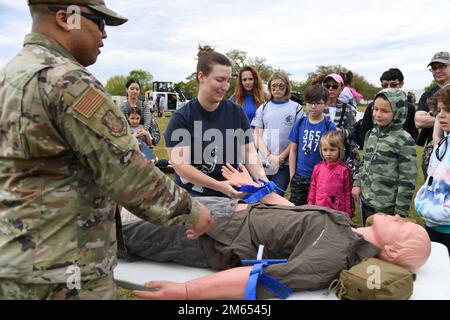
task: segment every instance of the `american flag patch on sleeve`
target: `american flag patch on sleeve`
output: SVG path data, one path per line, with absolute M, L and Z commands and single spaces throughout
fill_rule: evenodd
M 74 106 L 72 110 L 76 111 L 82 115 L 87 118 L 91 118 L 99 108 L 103 104 L 105 97 L 90 87 L 83 95 Z

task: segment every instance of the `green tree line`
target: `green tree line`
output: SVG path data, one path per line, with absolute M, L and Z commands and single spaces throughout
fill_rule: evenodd
M 240 69 L 246 65 L 254 67 L 259 73 L 263 81 L 266 83 L 273 72 L 277 71 L 286 72 L 289 76 L 289 71 L 277 69 L 267 63 L 266 58 L 248 56 L 247 52 L 237 49 L 232 49 L 225 54 L 232 61 L 232 73 L 233 77 L 231 83 L 230 88 L 226 96 L 228 98 L 233 94 L 236 84 L 236 80 Z M 112 95 L 126 95 L 125 83 L 132 78 L 139 80 L 141 84 L 141 93 L 142 95 L 147 91 L 152 89 L 153 76 L 150 72 L 142 70 L 133 70 L 127 75 L 116 75 L 108 79 L 106 85 L 107 92 Z M 344 66 L 338 65 L 318 65 L 315 70 L 309 73 L 306 80 L 302 82 L 292 80 L 292 91 L 298 91 L 303 96 L 306 89 L 311 83 L 321 75 L 325 75 L 333 72 L 338 73 L 348 71 Z M 370 83 L 361 75 L 353 70 L 353 79 L 352 86 L 367 99 L 371 99 L 381 88 Z M 186 81 L 182 81 L 174 84 L 175 91 L 182 93 L 189 99 L 196 96 L 197 90 L 197 83 L 195 77 L 195 73 L 186 76 Z

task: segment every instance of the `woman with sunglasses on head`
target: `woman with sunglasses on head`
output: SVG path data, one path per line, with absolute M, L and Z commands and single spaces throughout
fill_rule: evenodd
M 428 102 L 429 106 L 438 111 L 437 118 L 441 127 L 444 132 L 444 136 L 435 147 L 432 153 L 427 172 L 428 176 L 423 185 L 418 192 L 415 199 L 415 206 L 416 210 L 425 221 L 426 229 L 432 241 L 439 242 L 447 246 L 450 255 L 450 151 L 448 137 L 450 130 L 450 84 L 436 92 Z
M 278 187 L 285 191 L 290 181 L 289 162 L 290 143 L 288 138 L 292 128 L 297 119 L 302 118 L 305 114 L 300 104 L 290 100 L 291 86 L 288 76 L 280 72 L 275 72 L 270 78 L 268 84 L 269 96 L 269 100 L 260 107 L 259 107 L 251 124 L 255 127 L 255 144 L 261 155 L 266 161 L 268 165 L 266 172 L 270 180 L 276 183 Z M 284 192 L 278 191 L 276 192 L 283 196 Z
M 241 106 L 244 110 L 249 120 L 249 123 L 251 123 L 258 107 L 264 103 L 265 99 L 262 80 L 259 74 L 253 67 L 249 66 L 244 66 L 240 71 L 236 83 L 236 87 L 233 95 L 231 98 L 231 100 Z
M 232 65 L 230 60 L 224 55 L 207 46 L 199 47 L 196 77 L 198 85 L 198 93 L 197 98 L 191 100 L 182 108 L 176 111 L 171 118 L 165 133 L 165 140 L 169 158 L 176 173 L 175 182 L 180 186 L 188 190 L 191 196 L 216 196 L 236 198 L 244 196 L 234 188 L 230 182 L 224 179 L 221 172 L 222 166 L 228 163 L 237 168 L 238 164 L 243 162 L 245 166 L 255 180 L 262 179 L 267 180 L 262 166 L 257 157 L 256 150 L 253 143 L 253 135 L 246 115 L 241 107 L 228 99 L 224 99 L 224 95 L 229 90 L 232 73 Z

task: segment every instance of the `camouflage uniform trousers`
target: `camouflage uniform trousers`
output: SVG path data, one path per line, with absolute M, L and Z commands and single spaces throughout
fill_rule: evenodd
M 0 279 L 0 300 L 112 300 L 116 299 L 116 287 L 112 275 L 97 279 L 84 281 L 80 282 L 80 290 L 74 289 L 69 289 L 68 285 L 64 283 L 52 284 L 43 284 L 21 283 L 11 279 Z

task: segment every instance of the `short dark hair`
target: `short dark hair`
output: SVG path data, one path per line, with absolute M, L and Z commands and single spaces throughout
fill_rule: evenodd
M 389 71 L 384 71 L 381 76 L 380 78 L 380 82 L 383 82 L 385 80 L 387 81 Z
M 328 90 L 323 87 L 322 85 L 317 83 L 317 84 L 308 87 L 305 92 L 305 101 L 309 103 L 319 102 L 321 100 L 325 102 L 328 100 L 329 95 Z
M 404 77 L 401 71 L 397 68 L 390 68 L 390 69 L 384 72 L 380 78 L 380 82 L 385 81 L 389 81 L 398 80 L 401 82 L 405 81 L 404 80 Z
M 129 88 L 131 84 L 136 83 L 140 86 L 138 87 L 141 88 L 141 85 L 139 81 L 135 79 L 129 79 L 126 83 L 126 89 L 128 89 Z

